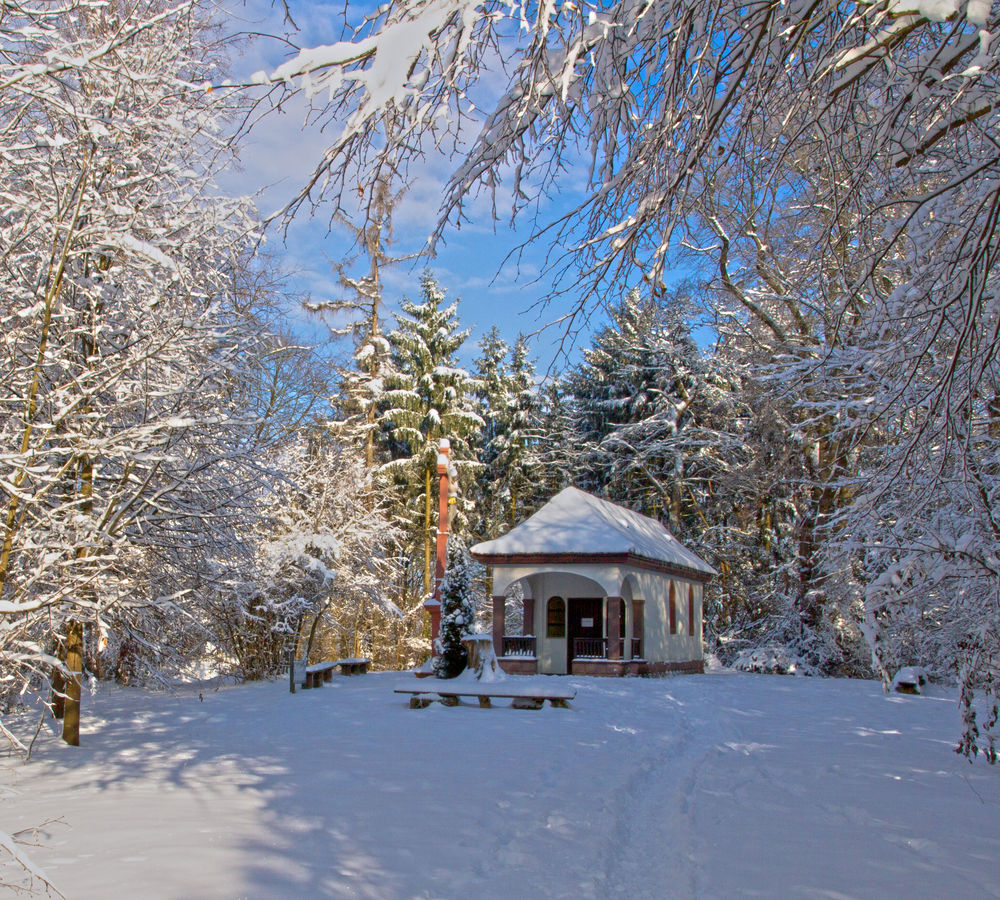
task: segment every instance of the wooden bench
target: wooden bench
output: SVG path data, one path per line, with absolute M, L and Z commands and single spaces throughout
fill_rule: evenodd
M 326 662 L 307 666 L 305 670 L 305 677 L 303 685 L 303 689 L 316 688 L 321 687 L 323 683 L 327 683 L 331 682 L 336 663 L 330 662 Z
M 342 675 L 366 674 L 371 660 L 364 658 L 350 658 L 335 661 L 331 665 L 339 667 Z
M 528 685 L 511 685 L 504 682 L 475 684 L 465 683 L 460 686 L 448 687 L 446 680 L 440 680 L 431 691 L 427 688 L 402 685 L 395 688 L 393 693 L 410 695 L 410 708 L 425 708 L 436 700 L 447 706 L 457 706 L 461 697 L 476 697 L 481 708 L 492 708 L 491 700 L 497 698 L 512 698 L 512 708 L 523 709 L 540 709 L 548 699 L 552 707 L 568 708 L 568 701 L 575 698 L 576 691 L 568 688 Z

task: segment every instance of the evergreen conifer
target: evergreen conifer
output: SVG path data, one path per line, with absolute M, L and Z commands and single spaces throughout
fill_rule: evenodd
M 411 535 L 411 550 L 423 549 L 423 593 L 429 593 L 433 544 L 432 519 L 438 450 L 442 436 L 451 440 L 452 458 L 460 473 L 473 465 L 479 433 L 484 423 L 474 409 L 469 374 L 457 366 L 456 356 L 469 331 L 459 329 L 457 302 L 444 306 L 445 294 L 430 273 L 425 273 L 422 282 L 422 303 L 416 303 L 404 298 L 396 316 L 397 328 L 387 336 L 391 349 L 391 370 L 387 370 L 383 391 L 378 402 L 379 437 L 390 460 L 379 468 L 383 477 L 391 483 L 398 502 L 397 517 Z M 419 553 L 411 553 L 415 561 Z
M 473 626 L 475 619 L 475 608 L 473 603 L 471 562 L 464 546 L 457 537 L 452 536 L 449 541 L 446 572 L 440 586 L 441 618 L 439 638 L 439 653 L 434 662 L 435 675 L 439 678 L 455 678 L 466 668 L 467 658 L 463 638 Z

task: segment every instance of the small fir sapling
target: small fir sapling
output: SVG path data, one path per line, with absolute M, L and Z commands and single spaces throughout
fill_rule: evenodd
M 449 541 L 446 571 L 440 587 L 441 618 L 439 639 L 439 654 L 434 661 L 434 673 L 439 678 L 454 678 L 461 674 L 467 664 L 467 655 L 462 640 L 475 623 L 475 611 L 472 595 L 472 579 L 471 564 L 464 545 L 453 535 Z

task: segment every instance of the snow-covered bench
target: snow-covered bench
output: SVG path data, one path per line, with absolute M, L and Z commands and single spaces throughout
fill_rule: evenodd
M 329 665 L 339 667 L 342 675 L 366 674 L 371 660 L 364 658 L 347 658 L 338 660 Z
M 483 708 L 491 708 L 491 699 L 502 698 L 512 699 L 512 707 L 520 709 L 540 709 L 547 699 L 553 707 L 567 707 L 568 701 L 575 698 L 576 690 L 552 686 L 511 684 L 507 681 L 476 683 L 465 682 L 454 686 L 448 686 L 446 679 L 435 682 L 433 690 L 423 687 L 404 685 L 397 686 L 393 691 L 398 694 L 410 695 L 410 708 L 424 708 L 436 700 L 447 706 L 456 706 L 462 697 L 476 697 Z
M 325 662 L 307 666 L 305 670 L 304 689 L 315 688 L 321 687 L 323 683 L 329 683 L 332 679 L 333 671 L 335 667 L 336 663 L 330 662 Z

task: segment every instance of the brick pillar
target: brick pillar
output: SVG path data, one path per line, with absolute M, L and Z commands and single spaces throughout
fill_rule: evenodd
M 633 612 L 631 604 L 623 600 L 621 602 L 621 613 L 624 618 L 625 622 L 622 656 L 625 660 L 630 660 L 632 656 L 632 640 L 634 623 L 633 620 Z
M 503 596 L 493 596 L 493 640 L 494 650 L 497 656 L 503 655 L 503 636 L 505 632 L 505 608 L 506 598 Z
M 533 598 L 524 597 L 523 604 L 522 635 L 535 635 L 534 617 L 535 603 Z
M 608 659 L 618 660 L 622 658 L 622 652 L 620 631 L 622 608 L 622 597 L 607 597 L 607 611 Z

